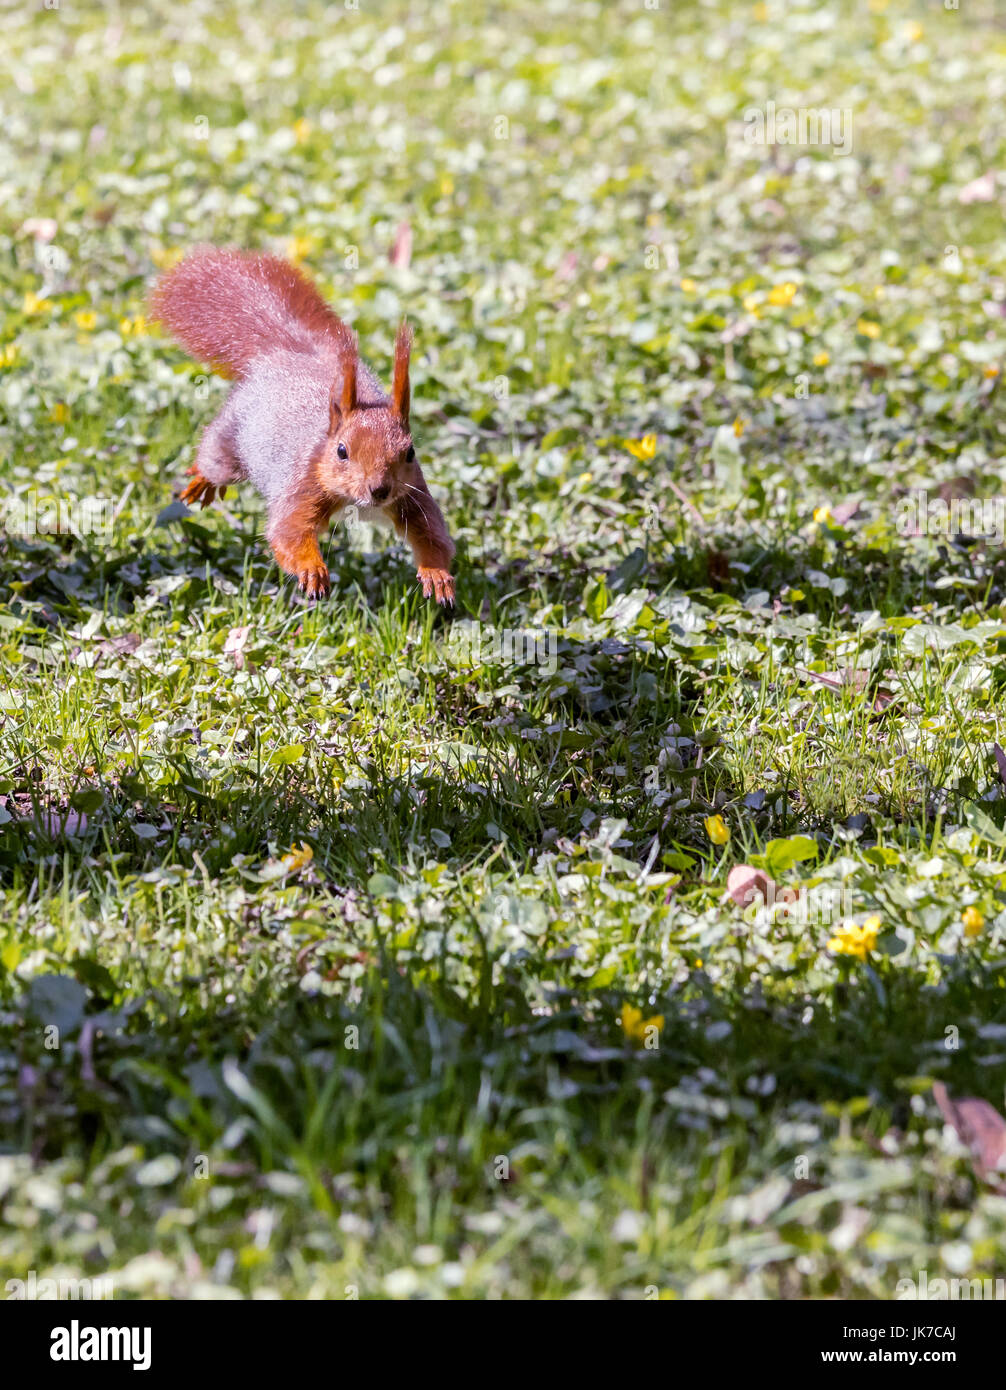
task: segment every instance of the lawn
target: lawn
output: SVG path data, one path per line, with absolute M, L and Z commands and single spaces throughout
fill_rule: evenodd
M 5 4 L 0 189 L 0 1279 L 111 1277 L 118 1298 L 894 1298 L 899 1280 L 1006 1273 L 1006 1199 L 943 1120 L 932 1086 L 1002 1106 L 1006 1076 L 1006 788 L 1000 768 L 1006 653 L 1001 367 L 1006 354 L 1004 24 L 991 2 L 544 3 L 149 0 L 143 7 Z M 406 549 L 366 526 L 335 527 L 325 547 L 333 596 L 312 607 L 272 563 L 253 491 L 192 513 L 174 500 L 198 438 L 229 386 L 161 335 L 145 309 L 151 279 L 189 246 L 208 241 L 287 253 L 318 280 L 386 382 L 399 317 L 415 325 L 412 420 L 420 458 L 459 547 L 454 613 L 423 600 Z M 848 146 L 750 139 L 771 108 L 842 112 Z M 992 525 L 941 527 L 942 507 L 979 502 Z

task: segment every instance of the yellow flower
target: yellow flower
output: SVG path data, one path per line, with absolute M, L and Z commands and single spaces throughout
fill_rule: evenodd
M 52 409 L 50 413 L 50 419 L 56 423 L 61 424 L 65 424 L 70 418 L 70 411 L 68 406 L 63 402 L 58 402 Z
M 317 238 L 312 235 L 294 236 L 287 244 L 287 256 L 294 264 L 298 264 L 316 248 Z
M 769 12 L 767 4 L 763 3 L 758 3 L 754 5 L 752 12 L 753 18 L 758 22 L 765 22 L 769 16 Z
M 138 337 L 146 335 L 147 331 L 146 318 L 142 315 L 138 315 L 132 318 L 125 317 L 120 320 L 119 325 L 120 332 L 124 338 L 134 336 Z
M 830 356 L 828 352 L 823 350 L 816 353 L 813 358 L 813 365 L 820 367 L 826 367 L 830 362 Z
M 154 264 L 160 269 L 169 269 L 179 262 L 183 258 L 184 252 L 182 248 L 169 248 L 155 247 L 151 252 L 151 258 Z
M 85 331 L 89 331 L 93 330 L 97 322 L 97 316 L 93 311 L 87 310 L 81 310 L 74 313 L 73 320 L 77 327 Z
M 909 43 L 916 43 L 922 39 L 924 32 L 923 28 L 918 22 L 910 22 L 904 26 L 902 31 L 904 39 Z
M 645 1044 L 653 1036 L 648 1030 L 655 1029 L 658 1035 L 663 1028 L 665 1020 L 663 1014 L 644 1019 L 641 1010 L 627 1003 L 622 1008 L 620 1019 L 622 1028 L 628 1039 L 638 1044 Z
M 448 197 L 453 194 L 455 186 L 452 178 L 449 174 L 445 174 L 440 178 L 439 185 L 439 190 L 442 196 Z
M 19 349 L 17 344 L 12 342 L 4 346 L 0 351 L 0 366 L 7 367 L 13 366 L 19 354 Z
M 23 302 L 23 313 L 28 316 L 32 316 L 47 313 L 52 307 L 51 301 L 30 291 L 25 294 Z
M 313 851 L 307 844 L 302 842 L 299 849 L 293 849 L 281 859 L 282 866 L 288 874 L 295 873 L 308 866 L 313 861 Z
M 981 912 L 974 906 L 968 906 L 964 911 L 961 918 L 964 928 L 964 934 L 969 940 L 977 937 L 982 931 L 984 927 L 984 918 Z
M 297 143 L 302 144 L 306 142 L 310 135 L 312 127 L 310 121 L 301 116 L 294 124 L 293 129 Z
M 680 289 L 686 293 L 696 293 L 698 286 L 694 280 L 686 277 L 680 281 Z
M 826 505 L 822 505 L 815 509 L 813 515 L 813 520 L 819 524 L 828 522 L 831 518 L 831 514 L 830 507 Z
M 792 302 L 798 290 L 797 284 L 793 282 L 783 282 L 773 286 L 768 295 L 768 303 L 776 307 L 788 307 Z
M 721 815 L 717 814 L 704 819 L 704 824 L 707 835 L 713 844 L 721 846 L 726 844 L 730 837 L 730 831 Z
M 879 915 L 873 914 L 866 919 L 862 925 L 852 925 L 841 929 L 827 942 L 827 949 L 838 955 L 848 955 L 865 962 L 868 955 L 875 949 L 878 935 L 883 924 Z
M 657 438 L 655 434 L 650 434 L 637 441 L 633 440 L 624 441 L 626 449 L 636 458 L 642 460 L 650 460 L 655 456 L 657 444 Z
M 748 295 L 743 299 L 742 304 L 743 309 L 757 319 L 760 317 L 759 305 L 756 297 L 752 295 Z
M 872 339 L 877 339 L 880 335 L 881 330 L 879 324 L 861 317 L 857 323 L 856 328 L 857 332 L 866 337 Z
M 736 437 L 741 437 L 745 428 L 745 422 L 740 417 L 736 417 L 733 423 L 733 431 Z
M 986 379 L 995 379 L 1000 373 L 1000 367 L 993 364 L 989 364 L 984 369 L 983 374 Z

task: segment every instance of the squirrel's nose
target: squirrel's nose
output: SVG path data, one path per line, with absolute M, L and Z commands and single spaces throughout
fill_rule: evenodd
M 390 494 L 390 487 L 386 485 L 371 489 L 371 497 L 374 502 L 379 503 L 385 501 Z

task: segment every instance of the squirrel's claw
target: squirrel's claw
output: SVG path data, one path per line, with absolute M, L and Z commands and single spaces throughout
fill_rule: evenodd
M 183 490 L 180 495 L 180 500 L 187 505 L 193 506 L 198 502 L 204 510 L 213 501 L 218 489 L 201 475 L 194 466 L 188 472 L 194 474 L 192 480 Z M 224 490 L 220 489 L 222 497 Z
M 301 592 L 312 602 L 329 596 L 330 590 L 330 577 L 328 569 L 323 566 L 306 568 L 298 572 L 298 586 Z
M 445 606 L 449 605 L 453 607 L 455 598 L 455 581 L 448 571 L 442 569 L 427 567 L 420 567 L 417 571 L 417 578 L 421 584 L 424 597 L 435 597 L 437 602 Z

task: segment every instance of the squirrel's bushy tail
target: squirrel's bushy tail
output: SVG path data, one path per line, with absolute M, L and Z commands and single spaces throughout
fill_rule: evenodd
M 264 352 L 284 349 L 310 353 L 327 349 L 338 358 L 356 357 L 355 341 L 349 329 L 331 310 L 310 280 L 289 262 L 273 256 L 205 246 L 194 249 L 182 261 L 159 278 L 151 296 L 151 309 L 194 358 L 226 368 L 234 375 L 241 376 L 252 360 Z

